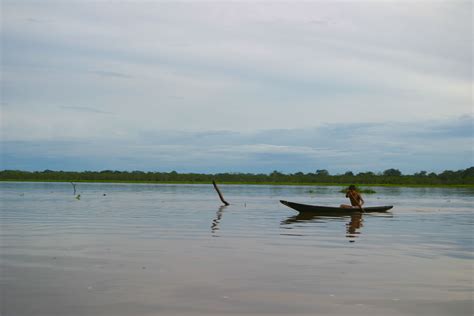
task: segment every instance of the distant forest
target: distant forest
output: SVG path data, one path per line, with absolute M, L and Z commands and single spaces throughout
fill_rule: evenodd
M 171 183 L 210 183 L 214 180 L 221 183 L 275 184 L 361 184 L 384 185 L 474 185 L 474 167 L 455 171 L 446 170 L 438 174 L 431 172 L 422 171 L 409 175 L 405 175 L 397 169 L 388 169 L 380 173 L 368 172 L 355 173 L 348 171 L 342 174 L 331 175 L 326 169 L 317 170 L 313 173 L 305 173 L 301 172 L 286 174 L 276 171 L 269 174 L 235 173 L 225 173 L 209 174 L 168 172 L 116 171 L 110 170 L 75 172 L 46 170 L 33 172 L 13 170 L 6 170 L 0 171 L 0 181 L 53 181 L 76 182 L 94 181 L 99 182 L 148 182 Z

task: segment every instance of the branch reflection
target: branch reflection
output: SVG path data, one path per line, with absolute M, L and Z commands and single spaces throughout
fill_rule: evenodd
M 211 231 L 213 235 L 213 237 L 217 237 L 217 235 L 216 234 L 219 229 L 219 224 L 223 215 L 224 210 L 227 206 L 226 205 L 221 205 L 216 213 L 216 217 L 213 220 L 211 226 Z

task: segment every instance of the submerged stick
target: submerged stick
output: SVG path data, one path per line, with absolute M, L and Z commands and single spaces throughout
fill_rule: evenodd
M 214 187 L 218 194 L 221 201 L 226 205 L 231 205 L 226 201 L 225 201 L 222 194 L 217 186 L 216 182 L 214 181 L 212 181 Z

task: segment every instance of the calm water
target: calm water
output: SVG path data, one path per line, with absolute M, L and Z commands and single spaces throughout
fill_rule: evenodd
M 474 189 L 374 188 L 378 194 L 364 196 L 368 205 L 394 205 L 392 212 L 382 215 L 299 218 L 296 212 L 280 204 L 279 199 L 322 205 L 338 205 L 346 200 L 337 187 L 243 186 L 219 186 L 231 206 L 223 207 L 211 185 L 76 184 L 80 200 L 76 199 L 70 183 L 0 183 L 1 201 L 0 264 L 1 316 L 39 315 L 334 315 L 473 315 L 473 223 Z

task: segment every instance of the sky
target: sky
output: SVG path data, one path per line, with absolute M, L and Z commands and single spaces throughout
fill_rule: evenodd
M 260 1 L 181 1 L 47 1 L 3 0 L 1 4 L 1 169 L 38 170 L 127 170 L 197 172 L 203 173 L 232 172 L 270 173 L 274 170 L 286 173 L 327 169 L 331 173 L 381 171 L 394 167 L 408 174 L 423 170 L 431 172 L 464 169 L 474 165 L 473 135 L 473 6 L 471 1 Z

